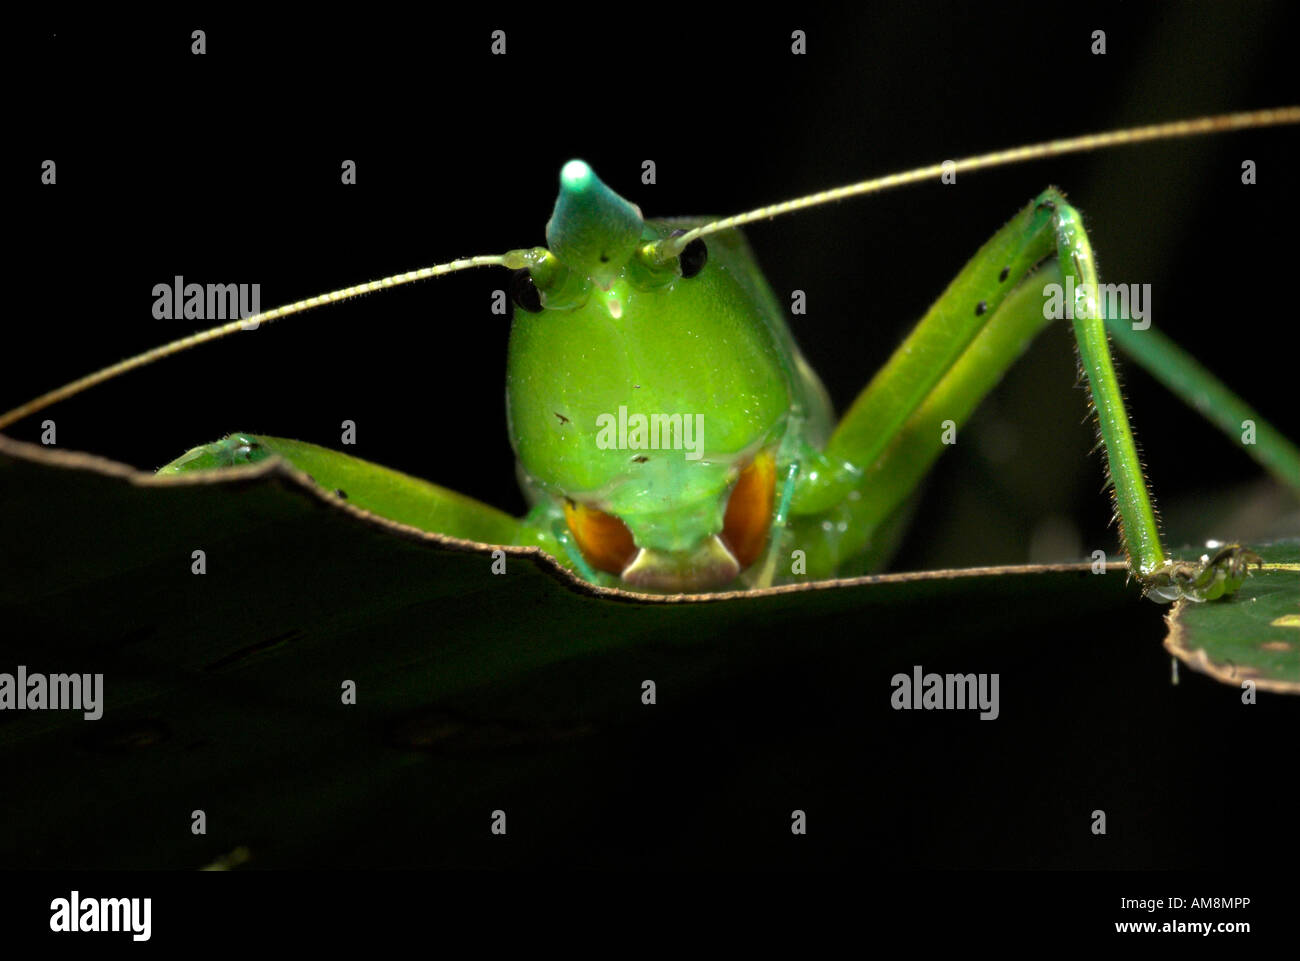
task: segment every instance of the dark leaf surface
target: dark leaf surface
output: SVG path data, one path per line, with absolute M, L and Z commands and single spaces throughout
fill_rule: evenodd
M 96 722 L 70 711 L 1 712 L 0 865 L 197 868 L 225 857 L 252 866 L 577 864 L 808 864 L 903 856 L 915 865 L 1084 864 L 1102 867 L 1180 857 L 1148 823 L 1129 846 L 1089 847 L 1086 828 L 1068 843 L 1060 831 L 1097 775 L 1098 742 L 1108 758 L 1138 750 L 1133 713 L 1172 696 L 1158 649 L 1158 609 L 1139 600 L 1121 565 L 1098 578 L 1084 564 L 886 575 L 730 597 L 693 600 L 641 598 L 579 586 L 540 555 L 511 550 L 505 575 L 492 575 L 490 550 L 390 525 L 327 496 L 277 462 L 165 482 L 105 461 L 0 440 L 0 671 L 104 673 L 104 712 Z M 968 712 L 898 712 L 889 707 L 890 677 L 913 669 L 1002 672 L 1002 719 L 987 724 Z M 1216 685 L 1192 691 L 1185 681 L 1173 709 L 1195 728 Z M 791 810 L 813 810 L 817 832 L 792 840 Z M 488 818 L 498 808 L 510 816 L 508 840 L 490 834 Z M 191 574 L 191 551 L 206 551 L 207 574 Z M 341 704 L 343 682 L 357 683 L 357 705 Z M 207 834 L 190 833 L 193 811 L 206 813 Z M 642 704 L 644 680 L 655 680 L 657 704 Z M 1096 716 L 1101 697 L 1128 708 Z M 1147 813 L 1147 788 L 1128 786 Z M 954 784 L 967 799 L 950 805 Z

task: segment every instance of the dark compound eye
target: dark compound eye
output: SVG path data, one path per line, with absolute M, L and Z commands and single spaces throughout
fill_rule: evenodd
M 706 264 L 708 255 L 707 248 L 703 240 L 698 238 L 685 246 L 678 258 L 683 278 L 691 278 L 698 274 Z M 686 233 L 686 229 L 676 229 L 669 236 L 678 237 Z
M 702 239 L 697 238 L 689 243 L 682 251 L 679 257 L 682 276 L 686 278 L 691 278 L 700 273 L 707 261 L 708 257 L 707 247 Z
M 516 270 L 512 275 L 510 285 L 511 297 L 516 305 L 527 312 L 538 313 L 544 311 L 539 291 L 536 287 L 530 273 L 527 269 Z

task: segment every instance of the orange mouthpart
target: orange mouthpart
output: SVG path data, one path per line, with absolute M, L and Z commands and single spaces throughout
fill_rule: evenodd
M 637 552 L 632 533 L 620 519 L 596 508 L 566 500 L 564 506 L 566 521 L 582 554 L 594 568 L 613 574 L 620 574 Z
M 775 499 L 776 464 L 771 453 L 763 452 L 742 470 L 729 496 L 721 538 L 742 569 L 749 567 L 761 556 L 770 528 Z M 564 506 L 566 521 L 580 551 L 593 568 L 616 575 L 620 575 L 638 552 L 631 531 L 620 519 L 597 508 L 566 499 Z
M 747 568 L 759 558 L 766 543 L 772 517 L 775 493 L 776 466 L 772 454 L 765 452 L 756 457 L 740 474 L 730 496 L 724 518 L 722 538 L 742 568 Z

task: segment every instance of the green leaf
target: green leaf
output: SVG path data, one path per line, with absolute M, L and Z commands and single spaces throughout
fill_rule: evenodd
M 1288 540 L 1252 549 L 1264 559 L 1263 570 L 1254 569 L 1242 588 L 1234 597 L 1198 604 L 1179 600 L 1168 618 L 1169 630 L 1164 647 L 1190 667 L 1234 687 L 1249 679 L 1261 690 L 1286 693 L 1300 693 L 1300 540 Z

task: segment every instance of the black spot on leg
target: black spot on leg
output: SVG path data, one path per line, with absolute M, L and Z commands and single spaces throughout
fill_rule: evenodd
M 1009 276 L 1010 266 L 1004 266 L 1001 271 L 999 275 L 999 282 L 1005 282 Z
M 982 316 L 987 310 L 987 302 L 982 300 L 975 306 L 975 316 Z
M 1045 209 L 1054 212 L 1056 209 L 1056 205 L 1054 201 L 1050 200 L 1046 200 L 1039 203 L 1036 209 L 1040 210 Z
M 648 462 L 649 458 L 645 455 L 639 455 L 632 458 L 633 463 L 643 463 Z
M 338 498 L 346 500 L 348 497 L 347 493 L 342 489 L 335 489 L 334 493 Z
M 568 418 L 557 412 L 553 412 L 562 424 L 567 424 L 571 422 Z

